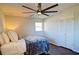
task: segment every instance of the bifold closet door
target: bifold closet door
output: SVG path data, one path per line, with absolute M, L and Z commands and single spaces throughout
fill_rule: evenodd
M 66 18 L 66 39 L 65 37 L 66 41 L 66 48 L 73 49 L 73 39 L 74 41 L 73 37 L 73 33 L 74 27 L 73 29 L 74 20 L 72 19 L 74 19 L 72 15 L 71 18 L 70 16 L 67 20 Z
M 74 15 L 74 51 L 78 52 L 79 54 L 79 10 L 75 10 Z
M 59 23 L 58 27 L 59 25 L 58 30 L 58 38 L 59 36 L 58 40 L 59 39 L 60 46 L 66 47 L 66 33 L 65 29 L 66 27 L 65 20 L 64 19 L 60 19 L 59 22 Z

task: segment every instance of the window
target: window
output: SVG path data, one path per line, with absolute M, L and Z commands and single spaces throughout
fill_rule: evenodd
M 42 31 L 43 30 L 42 27 L 42 22 L 35 22 L 35 31 Z

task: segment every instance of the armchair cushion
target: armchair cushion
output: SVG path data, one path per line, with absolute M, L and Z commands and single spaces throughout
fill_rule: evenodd
M 8 31 L 8 33 L 7 33 L 9 37 L 12 42 L 18 41 L 18 36 L 16 32 L 12 31 Z
M 2 33 L 2 37 L 3 39 L 5 44 L 10 42 L 8 35 L 4 32 Z
M 0 36 L 0 45 L 3 45 L 4 43 L 4 41 L 1 35 Z

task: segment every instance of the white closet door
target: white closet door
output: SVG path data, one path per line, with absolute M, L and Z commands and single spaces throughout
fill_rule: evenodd
M 58 20 L 56 19 L 54 19 L 54 25 L 53 23 L 54 26 L 52 30 L 54 31 L 52 33 L 54 34 L 53 37 L 55 40 L 54 40 L 56 44 L 57 45 L 61 45 L 59 44 L 58 33 L 58 29 L 59 31 L 58 27 L 59 23 L 58 25 Z
M 73 28 L 74 30 L 73 26 L 74 22 L 73 17 L 69 17 L 71 18 L 66 19 L 66 48 L 73 49 Z
M 76 10 L 74 14 L 74 51 L 79 52 L 79 10 Z
M 66 37 L 65 29 L 66 23 L 65 25 L 65 20 L 63 19 L 59 21 L 59 32 L 58 32 L 59 34 L 59 38 L 60 46 L 66 47 L 66 41 L 65 37 Z

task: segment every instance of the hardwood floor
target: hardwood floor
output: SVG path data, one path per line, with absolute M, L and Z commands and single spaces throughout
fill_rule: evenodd
M 50 43 L 50 47 L 49 54 L 52 55 L 79 55 L 79 53 L 77 53 L 69 49 L 62 47 L 51 44 Z

